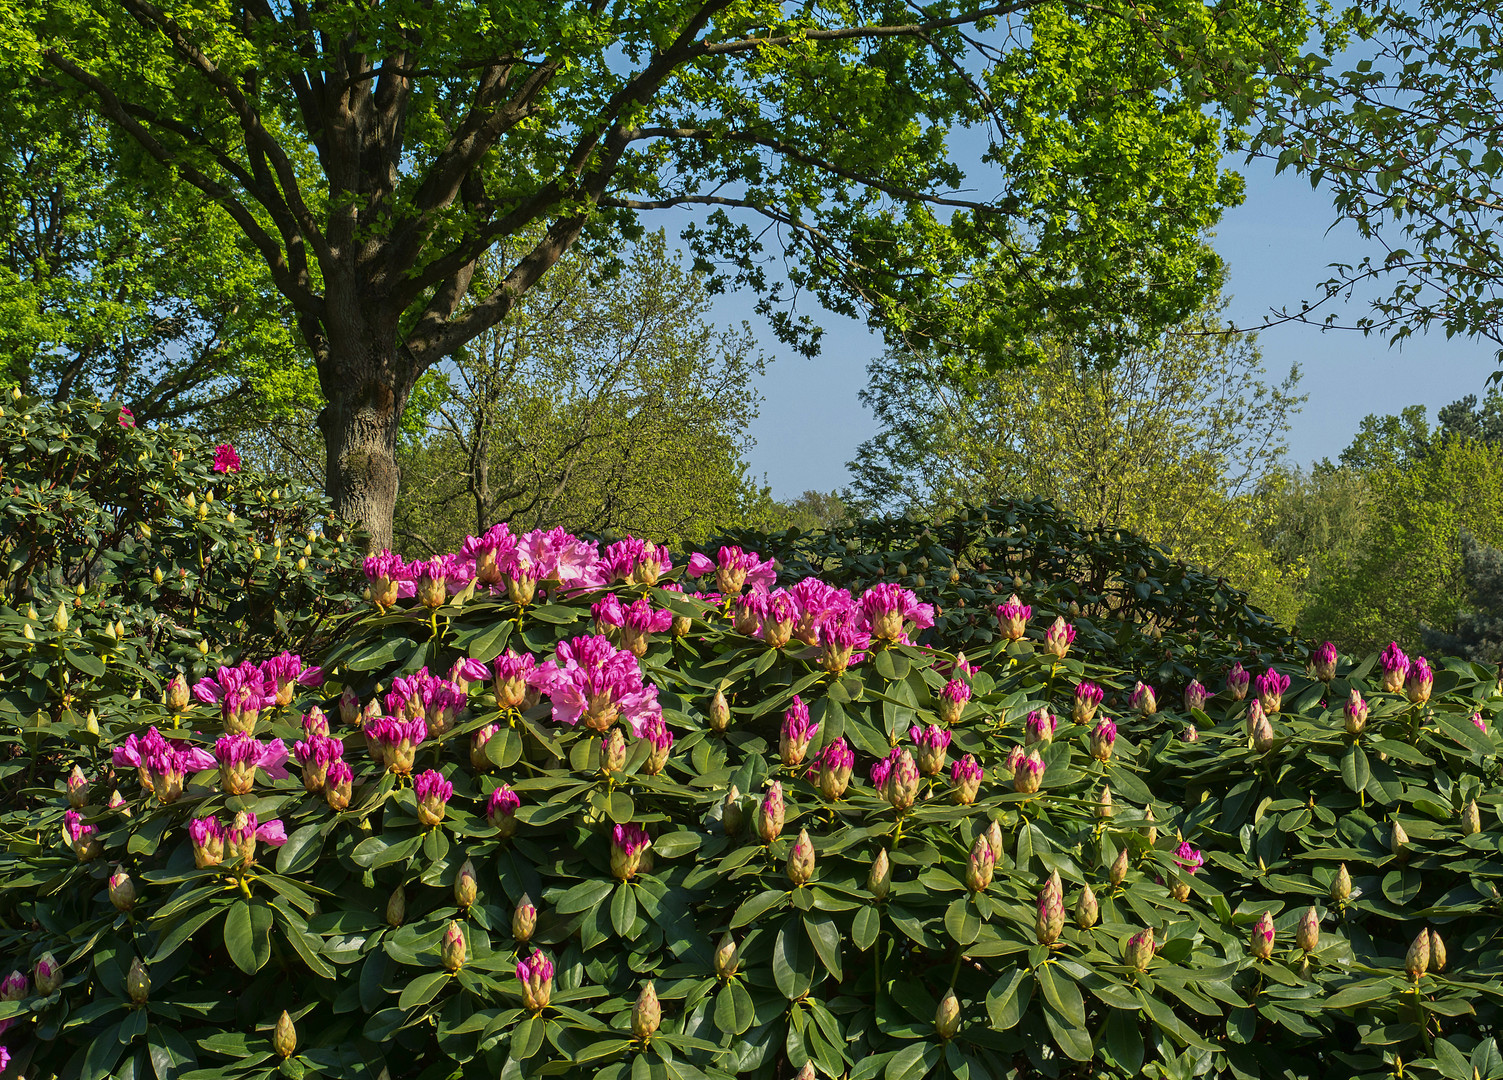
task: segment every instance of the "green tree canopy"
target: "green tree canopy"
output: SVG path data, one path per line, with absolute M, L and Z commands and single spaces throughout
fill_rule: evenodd
M 1337 212 L 1382 246 L 1383 254 L 1338 266 L 1316 296 L 1294 311 L 1294 317 L 1316 321 L 1321 304 L 1370 285 L 1380 290 L 1357 325 L 1397 342 L 1426 329 L 1483 338 L 1503 346 L 1503 244 L 1498 230 L 1503 199 L 1503 137 L 1499 92 L 1503 68 L 1497 0 L 1367 0 L 1344 19 L 1360 36 L 1351 53 L 1360 58 L 1349 70 L 1338 70 L 1329 54 L 1312 53 L 1282 69 L 1250 149 L 1330 189 Z
M 1261 483 L 1282 458 L 1290 417 L 1299 407 L 1297 368 L 1280 384 L 1268 385 L 1252 337 L 1214 333 L 1218 308 L 1211 306 L 1151 348 L 1132 351 L 1110 371 L 1084 369 L 1077 354 L 1062 347 L 1041 367 L 972 378 L 950 377 L 934 357 L 897 354 L 871 366 L 872 386 L 862 395 L 882 426 L 877 436 L 860 446 L 853 468 L 852 494 L 864 508 L 897 511 L 913 505 L 933 511 L 1016 496 L 1047 498 L 1087 523 L 1130 528 L 1180 555 L 1253 591 L 1270 610 L 1290 618 L 1275 568 L 1268 563 L 1249 532 L 1258 511 Z
M 712 528 L 740 521 L 742 500 L 751 497 L 742 459 L 761 400 L 751 383 L 764 367 L 747 330 L 718 331 L 706 321 L 710 301 L 701 281 L 687 270 L 658 231 L 621 253 L 623 272 L 602 280 L 597 260 L 566 254 L 558 270 L 520 300 L 502 323 L 476 338 L 455 359 L 433 370 L 440 380 L 425 426 L 406 441 L 400 454 L 404 491 L 397 505 L 396 535 L 406 547 L 427 552 L 456 549 L 467 533 L 479 534 L 496 521 L 508 521 L 516 531 L 562 526 L 572 531 L 637 533 L 669 541 L 704 538 Z M 504 248 L 481 271 L 505 264 Z
M 1272 0 L 1111 0 L 1083 7 L 1052 0 L 949 0 L 918 6 L 887 0 L 781 6 L 738 0 L 396 4 L 254 0 L 224 8 L 138 0 L 5 0 L 0 33 L 5 62 L 73 95 L 141 147 L 140 192 L 194 188 L 229 214 L 261 255 L 318 366 L 328 490 L 340 512 L 362 520 L 378 545 L 390 539 L 399 421 L 422 374 L 501 321 L 571 248 L 608 255 L 659 215 L 689 223 L 684 234 L 713 287 L 753 287 L 782 337 L 813 350 L 818 330 L 783 301 L 808 294 L 835 312 L 864 315 L 910 347 L 952 347 L 995 361 L 1034 359 L 1027 344 L 1045 330 L 1105 362 L 1188 314 L 1218 282 L 1218 262 L 1200 238 L 1242 188 L 1219 164 L 1226 123 L 1244 119 L 1265 72 L 1303 43 L 1309 24 L 1304 5 Z M 987 138 L 983 173 L 968 180 L 948 149 L 967 130 Z M 500 241 L 537 233 L 497 274 L 477 276 L 482 256 Z M 769 273 L 766 258 L 787 254 L 786 275 Z

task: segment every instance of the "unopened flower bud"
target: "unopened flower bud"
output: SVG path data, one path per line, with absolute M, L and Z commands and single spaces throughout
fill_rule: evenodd
M 661 1009 L 653 983 L 650 979 L 644 984 L 634 1005 L 631 1016 L 631 1026 L 634 1037 L 647 1042 L 657 1031 L 661 1021 Z
M 51 622 L 51 626 L 57 633 L 63 633 L 68 629 L 69 621 L 65 605 L 61 602 L 59 602 L 56 612 Z
M 151 983 L 148 971 L 138 957 L 133 959 L 132 963 L 126 977 L 126 988 L 131 1001 L 138 1005 L 144 1004 L 148 1001 Z
M 1296 932 L 1296 943 L 1299 948 L 1307 953 L 1314 951 L 1319 947 L 1319 928 L 1320 916 L 1317 908 L 1312 904 L 1307 910 L 1299 921 Z
M 1035 929 L 1037 942 L 1046 945 L 1055 944 L 1061 933 L 1066 919 L 1062 899 L 1058 890 L 1051 885 L 1040 892 L 1037 899 L 1037 913 Z
M 296 1051 L 297 1045 L 297 1034 L 295 1026 L 288 1012 L 284 1010 L 281 1014 L 275 1026 L 272 1043 L 274 1050 L 278 1056 L 284 1059 L 291 1057 Z
M 136 898 L 136 891 L 131 878 L 126 872 L 118 870 L 108 879 L 108 895 L 113 905 L 121 912 L 129 912 L 134 905 Z
M 1444 943 L 1437 931 L 1432 928 L 1429 932 L 1430 942 L 1430 969 L 1439 972 L 1444 972 L 1448 958 Z
M 1408 835 L 1401 824 L 1395 821 L 1391 827 L 1390 838 L 1390 845 L 1392 853 L 1401 861 L 1406 860 L 1408 856 L 1407 846 L 1409 841 Z
M 52 953 L 48 951 L 38 960 L 34 970 L 34 978 L 37 994 L 44 996 L 48 996 L 58 989 L 62 981 L 61 970 Z
M 388 900 L 385 911 L 385 920 L 390 927 L 396 928 L 401 926 L 405 920 L 406 908 L 406 902 L 405 887 L 400 883 L 393 891 Z
M 728 980 L 736 973 L 739 967 L 739 947 L 728 931 L 723 934 L 715 954 L 715 968 L 717 976 L 723 980 Z
M 867 889 L 878 902 L 884 901 L 887 897 L 891 882 L 891 868 L 889 858 L 885 849 L 880 849 L 872 863 L 867 882 Z
M 801 829 L 788 857 L 786 871 L 788 879 L 797 887 L 805 886 L 812 877 L 815 863 L 814 848 L 806 830 Z
M 80 767 L 75 764 L 67 780 L 67 796 L 70 806 L 75 809 L 83 809 L 88 803 L 90 792 L 90 784 Z
M 1156 947 L 1153 928 L 1148 928 L 1131 937 L 1124 948 L 1124 958 L 1128 965 L 1140 972 L 1146 971 L 1153 957 Z
M 1468 801 L 1462 813 L 1461 824 L 1463 835 L 1472 835 L 1481 832 L 1481 824 L 1480 811 L 1477 802 L 1473 799 Z
M 1114 887 L 1120 886 L 1125 879 L 1128 871 L 1129 862 L 1127 849 L 1123 848 L 1117 855 L 1110 868 L 1108 874 L 1110 883 Z
M 1099 904 L 1093 890 L 1087 883 L 1078 895 L 1074 911 L 1075 924 L 1082 929 L 1089 929 L 1095 925 L 1099 918 Z
M 1343 862 L 1339 867 L 1330 887 L 1329 893 L 1331 900 L 1339 905 L 1345 903 L 1350 897 L 1352 893 L 1352 883 L 1348 870 Z
M 726 836 L 734 836 L 739 833 L 744 822 L 744 813 L 740 805 L 741 796 L 738 787 L 733 784 L 727 791 L 721 805 L 721 824 Z
M 1430 933 L 1428 929 L 1421 929 L 1407 951 L 1405 959 L 1405 969 L 1411 980 L 1418 981 L 1428 970 L 1431 957 Z
M 531 938 L 535 930 L 537 921 L 537 911 L 528 894 L 524 893 L 514 910 L 512 922 L 512 936 L 518 944 L 526 944 Z
M 454 898 L 458 907 L 462 909 L 468 908 L 476 902 L 478 887 L 475 869 L 472 861 L 467 859 L 461 867 L 454 885 Z
M 1266 753 L 1272 749 L 1275 741 L 1275 733 L 1270 722 L 1265 714 L 1259 713 L 1252 731 L 1252 742 L 1254 750 L 1260 753 Z
M 943 1039 L 951 1039 L 957 1032 L 960 1025 L 960 1007 L 952 987 L 946 991 L 936 1011 L 935 1022 L 936 1033 Z
M 730 720 L 730 708 L 723 689 L 717 689 L 709 710 L 708 718 L 711 730 L 719 733 L 727 730 Z
M 996 860 L 991 847 L 984 835 L 978 835 L 969 854 L 966 876 L 967 887 L 973 892 L 980 892 L 986 889 L 993 879 Z
M 1253 928 L 1249 944 L 1249 950 L 1254 957 L 1263 960 L 1271 959 L 1274 949 L 1275 928 L 1271 913 L 1264 911 L 1260 916 Z
M 1103 785 L 1097 804 L 1097 817 L 1104 819 L 1108 819 L 1114 816 L 1115 810 L 1112 794 L 1109 785 Z
M 990 823 L 984 835 L 992 851 L 994 863 L 1000 860 L 1003 854 L 1004 838 L 999 820 L 993 819 Z
M 457 922 L 451 920 L 446 927 L 441 944 L 441 960 L 445 969 L 452 973 L 458 972 L 464 965 L 466 958 L 466 946 L 463 933 Z
M 814 1070 L 812 1062 L 806 1061 L 797 1074 L 795 1074 L 794 1080 L 817 1080 L 817 1075 Z
M 781 833 L 785 818 L 785 805 L 781 782 L 774 781 L 769 787 L 758 807 L 756 818 L 756 832 L 764 844 L 771 844 Z
M 190 691 L 186 680 L 181 672 L 176 672 L 164 690 L 164 701 L 167 708 L 174 714 L 183 712 L 190 704 Z
M 612 727 L 609 733 L 602 738 L 600 752 L 601 772 L 608 773 L 619 771 L 624 768 L 627 754 L 627 750 L 623 733 L 619 727 Z

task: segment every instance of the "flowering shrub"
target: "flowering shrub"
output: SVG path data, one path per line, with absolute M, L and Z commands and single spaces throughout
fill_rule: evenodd
M 1329 671 L 1201 666 L 1192 651 L 1172 659 L 1194 674 L 1173 685 L 1090 646 L 1105 633 L 1088 615 L 1058 625 L 1045 605 L 998 597 L 991 641 L 960 655 L 919 643 L 943 614 L 892 584 L 851 593 L 816 579 L 788 580 L 746 548 L 682 563 L 636 540 L 600 549 L 560 532 L 514 536 L 498 527 L 449 557 L 411 565 L 390 554 L 368 560 L 372 605 L 311 662 L 271 651 L 200 673 L 165 698 L 102 704 L 99 736 L 68 745 L 68 769 L 30 812 L 8 816 L 0 877 L 0 1037 L 26 1077 L 581 1077 L 1201 1077 L 1376 1075 L 1495 1075 L 1502 978 L 1496 671 L 1478 665 L 1403 657 L 1333 658 Z
M 0 786 L 8 800 L 26 802 L 21 789 L 54 780 L 53 764 L 75 750 L 78 740 L 96 741 L 98 717 L 121 713 L 135 696 L 160 701 L 232 658 L 281 652 L 309 653 L 328 637 L 336 615 L 351 610 L 365 582 L 358 580 L 353 551 L 336 530 L 325 531 L 328 507 L 322 498 L 281 491 L 270 477 L 215 470 L 233 459 L 180 431 L 142 428 L 119 406 L 80 403 L 58 405 L 10 395 L 0 402 L 0 667 Z

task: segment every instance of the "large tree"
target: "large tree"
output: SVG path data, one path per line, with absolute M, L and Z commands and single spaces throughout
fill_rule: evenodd
M 6 0 L 0 7 L 0 57 L 95 109 L 145 149 L 142 192 L 189 185 L 225 209 L 262 255 L 318 366 L 329 490 L 339 510 L 366 523 L 376 544 L 388 542 L 398 474 L 394 456 L 401 415 L 421 374 L 493 326 L 573 247 L 611 253 L 653 212 L 690 222 L 684 234 L 712 284 L 756 287 L 780 335 L 812 350 L 818 330 L 781 301 L 806 292 L 836 312 L 863 313 L 912 347 L 957 345 L 973 356 L 1029 358 L 1024 345 L 1045 328 L 1105 360 L 1185 315 L 1217 281 L 1218 264 L 1200 238 L 1242 188 L 1219 168 L 1225 118 L 1242 119 L 1264 72 L 1305 40 L 1306 5 L 1279 0 L 1106 0 L 1088 5 L 1049 0 L 862 0 L 785 5 L 747 0 L 533 0 L 463 3 L 258 0 L 206 6 L 158 0 Z M 495 242 L 532 231 L 539 237 L 475 297 L 477 263 Z M 949 151 L 968 129 L 986 142 L 984 173 L 968 182 Z M 767 272 L 764 243 L 792 254 L 781 273 Z
M 1266 98 L 1267 114 L 1250 144 L 1252 152 L 1302 174 L 1331 193 L 1338 216 L 1351 222 L 1381 250 L 1352 264 L 1333 264 L 1334 274 L 1309 298 L 1285 312 L 1286 317 L 1334 325 L 1341 315 L 1321 310 L 1330 301 L 1359 295 L 1369 307 L 1354 326 L 1399 343 L 1415 332 L 1432 329 L 1492 341 L 1503 363 L 1503 97 L 1503 7 L 1498 0 L 1365 0 L 1340 20 L 1356 32 L 1343 65 L 1327 50 L 1286 64 L 1274 80 L 1278 92 Z

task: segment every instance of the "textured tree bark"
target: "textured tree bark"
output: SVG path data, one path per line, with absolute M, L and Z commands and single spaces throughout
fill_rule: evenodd
M 326 489 L 338 518 L 354 523 L 366 532 L 368 550 L 378 551 L 392 546 L 393 515 L 400 479 L 395 453 L 400 422 L 415 380 L 413 366 L 401 358 L 396 317 L 360 311 L 358 303 L 330 304 L 327 328 L 304 327 L 315 355 L 322 389 L 327 403 L 317 419 L 326 444 Z

